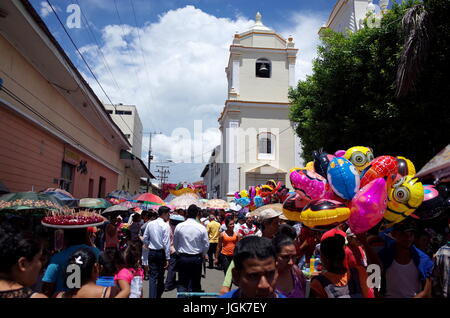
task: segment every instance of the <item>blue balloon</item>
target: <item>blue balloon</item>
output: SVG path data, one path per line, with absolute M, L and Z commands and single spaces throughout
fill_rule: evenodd
M 254 199 L 254 203 L 257 208 L 263 206 L 264 204 L 263 198 L 259 196 L 255 196 Z
M 347 200 L 351 200 L 357 192 L 359 190 L 360 182 L 359 174 L 354 165 L 348 160 L 344 158 L 340 157 L 336 157 L 330 162 L 327 173 L 327 179 L 333 190 L 338 196 Z
M 245 207 L 249 205 L 250 205 L 251 202 L 249 198 L 247 197 L 242 197 L 244 198 L 235 199 L 235 202 L 240 205 L 240 206 Z

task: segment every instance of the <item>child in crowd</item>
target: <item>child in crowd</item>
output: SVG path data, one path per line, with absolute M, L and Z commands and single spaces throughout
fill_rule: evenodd
M 130 242 L 124 252 L 123 256 L 124 266 L 117 274 L 114 278 L 118 283 L 122 292 L 130 298 L 142 298 L 142 293 L 144 276 L 144 272 L 140 264 L 141 258 L 141 247 L 138 243 Z

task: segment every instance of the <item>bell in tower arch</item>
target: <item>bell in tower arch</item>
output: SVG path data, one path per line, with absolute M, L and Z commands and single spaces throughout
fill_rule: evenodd
M 256 64 L 256 77 L 270 78 L 270 62 L 265 60 L 258 60 Z

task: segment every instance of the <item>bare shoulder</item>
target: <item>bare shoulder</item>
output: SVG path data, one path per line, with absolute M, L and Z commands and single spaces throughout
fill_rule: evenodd
M 48 298 L 45 294 L 39 293 L 35 293 L 29 298 Z M 59 294 L 55 297 L 57 298 L 61 298 L 60 294 Z

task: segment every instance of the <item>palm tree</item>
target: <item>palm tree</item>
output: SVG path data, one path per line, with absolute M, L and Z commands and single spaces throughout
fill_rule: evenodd
M 429 14 L 421 3 L 408 9 L 402 20 L 402 25 L 405 36 L 405 40 L 403 50 L 401 55 L 396 78 L 396 97 L 398 98 L 415 91 L 417 82 L 427 60 L 429 49 L 430 35 L 429 37 L 430 25 Z

